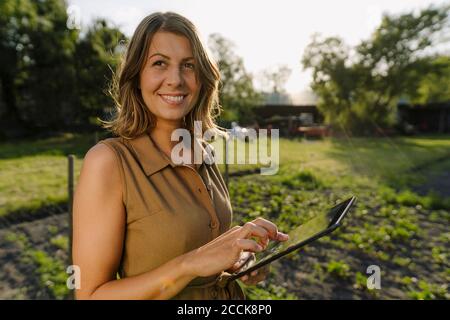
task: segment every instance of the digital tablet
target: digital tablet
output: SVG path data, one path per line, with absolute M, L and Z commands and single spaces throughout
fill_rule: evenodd
M 256 259 L 252 259 L 242 267 L 227 280 L 231 281 L 234 280 L 252 272 L 253 271 L 262 267 L 267 264 L 288 254 L 332 232 L 341 225 L 342 220 L 355 202 L 356 197 L 352 197 L 333 207 L 326 212 L 321 213 L 297 227 L 288 233 L 289 238 L 286 242 L 271 241 L 265 250 L 256 254 Z

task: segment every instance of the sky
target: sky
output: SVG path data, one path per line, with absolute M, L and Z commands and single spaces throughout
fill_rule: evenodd
M 132 0 L 68 0 L 69 6 L 75 6 L 81 19 L 81 27 L 86 26 L 96 17 L 106 18 L 119 27 L 127 36 L 131 36 L 142 18 L 155 11 L 174 11 L 190 19 L 197 27 L 204 42 L 207 43 L 208 36 L 213 33 L 218 33 L 235 43 L 234 51 L 243 58 L 246 69 L 257 77 L 263 70 L 285 64 L 293 71 L 284 88 L 292 95 L 294 102 L 307 102 L 309 96 L 307 92 L 311 81 L 311 72 L 303 70 L 300 62 L 305 47 L 309 44 L 314 33 L 320 33 L 323 37 L 340 36 L 348 45 L 357 45 L 362 39 L 367 39 L 381 21 L 383 13 L 397 14 L 409 11 L 422 9 L 432 4 L 448 3 L 449 0 L 317 0 L 310 1 L 292 0 L 183 0 L 148 0 L 144 1 Z M 259 82 L 255 80 L 255 85 L 259 87 Z

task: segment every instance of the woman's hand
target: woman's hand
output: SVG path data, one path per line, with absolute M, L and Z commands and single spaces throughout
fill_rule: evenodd
M 251 252 L 247 251 L 243 251 L 240 256 L 239 260 L 229 269 L 225 270 L 226 272 L 231 274 L 239 272 L 244 271 L 244 269 L 248 269 L 254 262 L 256 259 L 255 254 Z
M 186 254 L 185 261 L 186 272 L 191 275 L 197 277 L 206 277 L 214 275 L 228 269 L 232 269 L 238 262 L 244 252 L 248 252 L 252 253 L 262 251 L 267 247 L 269 240 L 281 241 L 285 241 L 289 238 L 286 234 L 279 232 L 275 224 L 263 218 L 258 218 L 241 226 L 236 226 L 205 245 Z
M 250 273 L 250 275 L 245 275 L 238 280 L 242 281 L 245 285 L 255 285 L 265 280 L 267 276 L 270 272 L 270 265 L 268 264 Z
M 253 271 L 249 275 L 245 275 L 238 279 L 246 285 L 255 285 L 262 281 L 264 281 L 270 271 L 270 266 L 269 264 L 265 266 Z M 225 271 L 231 274 L 241 272 L 251 267 L 256 262 L 256 258 L 254 253 L 248 252 L 243 252 L 239 260 L 235 264 L 232 268 Z

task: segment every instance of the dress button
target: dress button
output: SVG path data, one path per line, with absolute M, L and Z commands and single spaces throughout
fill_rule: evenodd
M 213 229 L 217 228 L 218 224 L 216 221 L 211 221 L 210 224 L 209 224 L 212 229 Z

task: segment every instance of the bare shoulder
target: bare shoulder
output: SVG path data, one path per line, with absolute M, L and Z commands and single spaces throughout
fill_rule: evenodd
M 121 186 L 120 169 L 117 157 L 112 148 L 102 143 L 99 143 L 89 149 L 84 158 L 80 176 L 80 184 L 89 189 L 94 188 L 99 188 L 108 190 L 110 194 L 116 192 L 121 194 Z
M 116 155 L 115 155 L 113 150 L 107 145 L 102 143 L 98 143 L 89 149 L 84 158 L 84 164 L 91 166 L 101 167 L 105 167 L 111 169 L 117 165 Z

